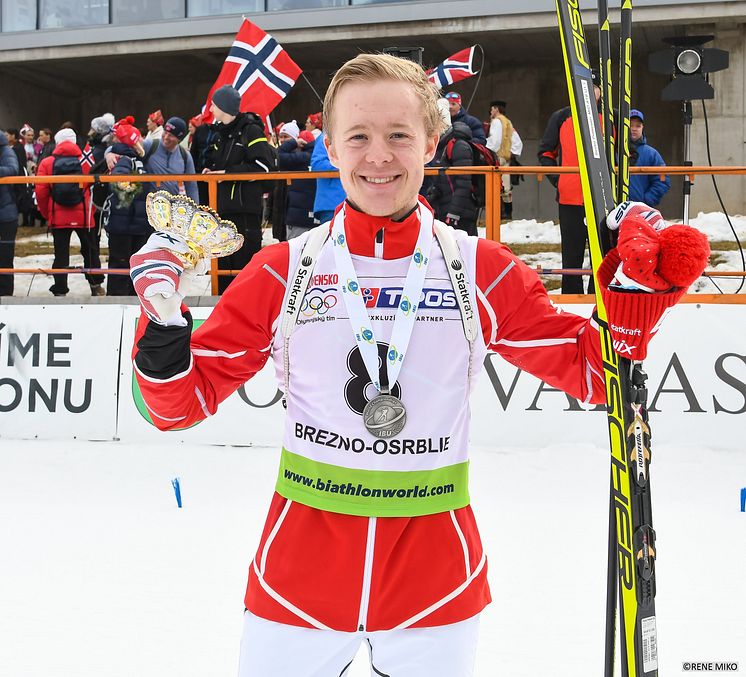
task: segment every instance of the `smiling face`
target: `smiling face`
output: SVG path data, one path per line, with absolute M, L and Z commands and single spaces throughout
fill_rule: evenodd
M 411 85 L 404 82 L 386 79 L 366 82 L 348 82 L 341 87 L 334 103 L 333 137 L 325 139 L 330 160 L 339 169 L 341 181 L 350 202 L 363 212 L 372 215 L 399 218 L 407 214 L 417 202 L 417 198 L 424 176 L 424 165 L 433 158 L 439 136 L 426 134 L 423 105 Z

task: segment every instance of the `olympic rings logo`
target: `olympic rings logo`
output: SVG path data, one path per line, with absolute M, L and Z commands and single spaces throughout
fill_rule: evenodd
M 300 311 L 304 316 L 309 317 L 316 315 L 323 316 L 331 309 L 336 306 L 338 300 L 336 295 L 332 293 L 328 293 L 323 296 L 320 295 L 306 296 L 302 302 Z

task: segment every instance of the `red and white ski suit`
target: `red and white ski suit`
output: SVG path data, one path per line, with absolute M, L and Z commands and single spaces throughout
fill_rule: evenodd
M 254 562 L 250 569 L 244 605 L 257 616 L 285 624 L 347 631 L 439 626 L 465 620 L 479 613 L 490 601 L 486 561 L 471 506 L 417 517 L 372 517 L 330 512 L 289 500 L 275 492 Z M 214 414 L 219 404 L 265 365 L 271 353 L 288 277 L 289 248 L 287 242 L 264 248 L 237 277 L 203 325 L 188 338 L 188 330 L 157 327 L 141 317 L 134 352 L 138 383 L 157 427 L 164 430 L 186 427 Z M 597 403 L 605 401 L 598 331 L 593 321 L 559 310 L 550 300 L 536 274 L 499 243 L 480 239 L 476 245 L 476 285 L 479 290 L 479 321 L 486 346 L 516 366 L 583 401 Z M 412 255 L 419 229 L 416 212 L 400 222 L 361 214 L 347 205 L 346 234 L 351 255 L 392 260 Z

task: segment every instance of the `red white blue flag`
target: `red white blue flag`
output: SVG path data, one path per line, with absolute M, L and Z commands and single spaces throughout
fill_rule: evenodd
M 210 90 L 204 109 L 204 123 L 212 122 L 212 116 L 209 111 L 213 92 L 220 87 L 227 84 L 236 88 L 241 95 L 241 112 L 252 111 L 264 119 L 288 93 L 303 71 L 274 38 L 245 18 L 236 36 L 217 79 Z
M 84 173 L 88 173 L 88 172 L 95 164 L 95 160 L 93 154 L 94 153 L 87 142 L 82 152 L 82 155 L 79 161 Z
M 473 76 L 478 72 L 473 69 L 476 45 L 462 50 L 451 56 L 436 67 L 427 72 L 429 80 L 436 85 L 439 89 L 443 89 L 457 82 Z

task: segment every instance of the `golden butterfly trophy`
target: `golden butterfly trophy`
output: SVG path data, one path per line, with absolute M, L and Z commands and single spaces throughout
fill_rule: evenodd
M 185 241 L 189 251 L 185 253 L 175 252 L 188 268 L 194 268 L 202 260 L 224 257 L 236 252 L 242 246 L 244 238 L 238 233 L 234 223 L 221 218 L 219 214 L 208 206 L 199 205 L 186 196 L 172 194 L 163 190 L 149 193 L 146 199 L 146 212 L 149 223 L 156 231 L 165 231 L 178 236 Z

